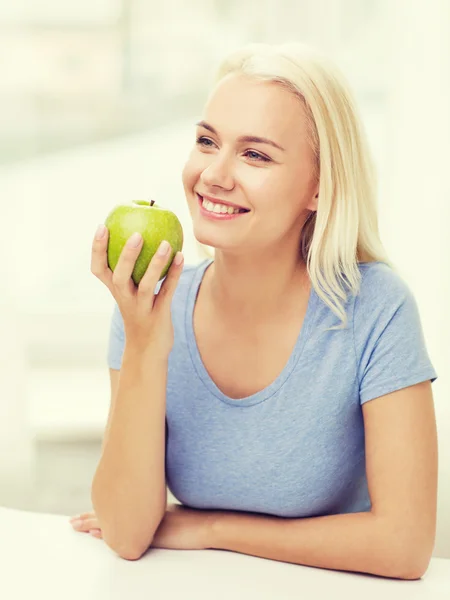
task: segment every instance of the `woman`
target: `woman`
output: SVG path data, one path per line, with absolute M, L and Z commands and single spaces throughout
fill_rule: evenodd
M 124 558 L 137 559 L 150 547 L 189 549 L 218 548 L 293 563 L 407 579 L 420 578 L 427 569 L 434 544 L 436 515 L 437 443 L 431 384 L 437 377 L 426 351 L 417 305 L 411 291 L 386 258 L 378 233 L 374 168 L 351 92 L 337 68 L 309 47 L 296 43 L 280 45 L 250 44 L 225 59 L 196 130 L 196 142 L 183 171 L 183 183 L 197 241 L 215 248 L 215 257 L 184 268 L 174 260 L 157 296 L 153 293 L 168 254 L 155 255 L 138 289 L 129 278 L 143 242 L 125 248 L 113 275 L 106 265 L 107 234 L 93 242 L 92 270 L 116 298 L 108 355 L 112 386 L 112 403 L 101 457 L 92 485 L 93 512 L 83 514 L 75 529 L 93 532 Z M 166 506 L 166 484 L 182 505 Z

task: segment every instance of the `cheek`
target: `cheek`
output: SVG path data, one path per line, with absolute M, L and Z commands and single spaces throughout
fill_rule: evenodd
M 182 180 L 184 187 L 186 191 L 190 191 L 196 184 L 201 174 L 205 167 L 202 163 L 202 161 L 195 157 L 193 151 L 184 166 L 182 173 Z
M 182 171 L 182 182 L 184 187 L 186 191 L 192 188 L 193 176 L 193 172 L 192 165 L 190 160 L 188 160 L 185 164 Z
M 286 197 L 286 192 L 282 178 L 276 177 L 274 173 L 269 170 L 261 169 L 255 169 L 251 174 L 251 178 L 247 177 L 247 181 L 248 187 L 254 197 L 257 204 L 266 211 L 279 211 L 281 200 Z

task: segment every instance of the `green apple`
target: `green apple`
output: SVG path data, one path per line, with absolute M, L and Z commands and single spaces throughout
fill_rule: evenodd
M 132 279 L 137 286 L 144 274 L 154 254 L 163 240 L 167 240 L 171 246 L 171 252 L 167 263 L 161 273 L 159 280 L 165 277 L 176 253 L 182 250 L 183 244 L 183 231 L 180 221 L 173 212 L 158 205 L 154 201 L 134 200 L 129 203 L 120 204 L 114 207 L 107 217 L 104 224 L 109 229 L 109 237 L 107 251 L 108 266 L 113 272 L 116 267 L 121 253 L 129 237 L 135 232 L 139 232 L 143 238 L 143 244 L 132 273 Z

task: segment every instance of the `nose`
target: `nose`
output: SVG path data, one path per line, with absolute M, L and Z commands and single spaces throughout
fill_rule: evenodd
M 217 159 L 212 159 L 208 167 L 204 169 L 200 177 L 200 178 L 206 189 L 216 186 L 229 190 L 233 189 L 234 183 L 231 167 L 230 166 L 229 161 L 223 158 L 215 158 Z

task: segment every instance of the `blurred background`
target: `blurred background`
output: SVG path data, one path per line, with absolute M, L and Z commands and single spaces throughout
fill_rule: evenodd
M 98 460 L 109 407 L 109 380 L 106 356 L 110 320 L 114 301 L 108 290 L 90 272 L 91 245 L 95 229 L 117 202 L 152 198 L 178 213 L 186 235 L 184 251 L 186 263 L 197 263 L 206 256 L 193 235 L 181 181 L 181 170 L 195 139 L 195 123 L 200 117 L 217 65 L 226 53 L 247 42 L 303 41 L 327 51 L 345 73 L 356 96 L 378 169 L 380 230 L 385 247 L 417 298 L 428 351 L 440 378 L 433 385 L 439 433 L 440 477 L 436 555 L 450 557 L 450 460 L 449 357 L 450 245 L 447 229 L 450 200 L 448 162 L 450 155 L 450 3 L 446 0 L 228 0 L 79 0 L 74 4 L 52 0 L 18 0 L 0 3 L 0 53 L 3 62 L 0 83 L 0 333 L 0 506 L 71 515 L 91 509 L 90 485 Z

